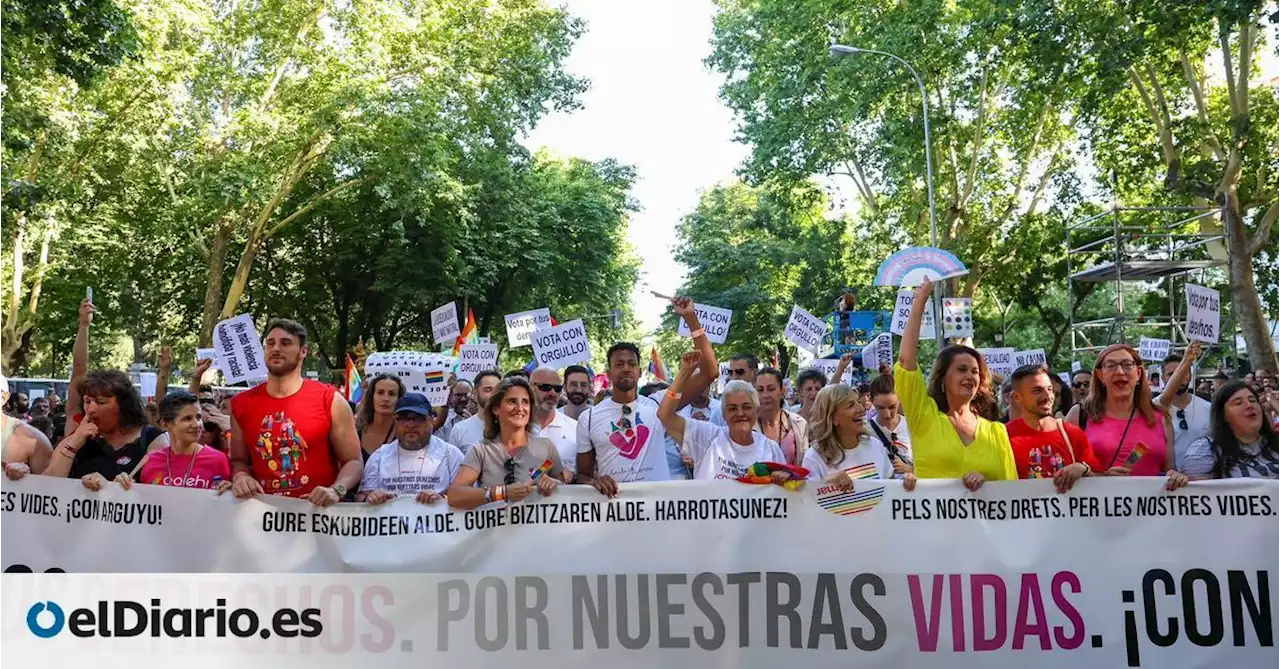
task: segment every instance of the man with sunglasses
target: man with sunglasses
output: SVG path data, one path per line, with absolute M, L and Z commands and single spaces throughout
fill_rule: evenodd
M 1211 403 L 1191 392 L 1192 376 L 1188 369 L 1200 352 L 1198 344 L 1193 344 L 1184 354 L 1172 353 L 1163 360 L 1163 374 L 1170 382 L 1160 399 L 1162 404 L 1167 404 L 1172 414 L 1173 424 L 1175 469 L 1181 470 L 1182 460 L 1190 444 L 1203 437 L 1209 437 Z M 1179 368 L 1184 366 L 1188 368 L 1181 377 L 1181 383 L 1174 377 Z
M 408 393 L 399 399 L 395 409 L 395 423 L 396 439 L 382 446 L 371 455 L 365 466 L 356 501 L 379 505 L 398 496 L 413 496 L 418 503 L 429 504 L 440 499 L 458 473 L 464 457 L 459 449 L 433 434 L 434 425 L 432 408 L 426 397 L 419 393 Z
M 1092 380 L 1092 372 L 1086 369 L 1082 369 L 1073 373 L 1071 385 L 1072 397 L 1074 404 L 1082 404 L 1089 393 Z
M 745 352 L 732 355 L 729 360 L 728 381 L 742 380 L 754 386 L 760 366 L 758 357 L 751 353 Z M 710 422 L 715 425 L 726 427 L 728 426 L 721 412 L 715 412 L 711 414 Z
M 555 369 L 548 367 L 540 367 L 531 374 L 531 384 L 534 390 L 533 426 L 533 436 L 546 438 L 554 443 L 561 456 L 561 463 L 566 482 L 571 481 L 576 470 L 577 448 L 577 421 L 559 411 L 558 404 L 564 387 L 559 374 Z

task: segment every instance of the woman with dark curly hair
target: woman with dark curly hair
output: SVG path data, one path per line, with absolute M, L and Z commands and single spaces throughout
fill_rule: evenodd
M 1214 395 L 1210 415 L 1210 436 L 1201 438 L 1190 444 L 1184 458 L 1182 473 L 1194 479 L 1249 478 L 1277 479 L 1280 475 L 1280 458 L 1277 454 L 1277 434 L 1272 428 L 1257 392 L 1243 381 L 1230 381 Z
M 988 480 L 1016 480 L 1017 472 L 1008 435 L 1003 425 L 983 417 L 996 407 L 990 388 L 990 374 L 982 354 L 967 346 L 951 345 L 940 351 L 927 384 L 918 366 L 917 354 L 924 307 L 934 287 L 927 278 L 916 290 L 911 313 L 902 338 L 894 378 L 903 413 L 912 429 L 915 474 L 920 478 L 960 478 L 968 489 L 977 490 Z

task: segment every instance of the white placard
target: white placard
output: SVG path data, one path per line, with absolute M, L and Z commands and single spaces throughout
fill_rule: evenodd
M 851 364 L 846 366 L 841 379 L 835 380 L 834 375 L 839 363 L 838 359 L 825 358 L 814 360 L 809 367 L 822 371 L 828 380 L 828 384 L 841 383 L 848 385 L 852 385 L 853 381 L 853 365 Z
M 718 379 L 719 383 L 717 390 L 722 390 L 729 380 L 730 365 L 726 362 L 719 362 L 720 374 Z
M 197 348 L 195 358 L 197 362 L 208 359 L 214 360 L 216 363 L 217 357 L 217 348 Z
M 589 364 L 591 360 L 591 351 L 583 321 L 579 318 L 552 328 L 535 331 L 530 337 L 537 366 L 544 366 L 560 369 L 575 363 Z
M 979 349 L 979 352 L 983 355 L 988 367 L 989 372 L 994 375 L 997 374 L 1008 379 L 1016 368 L 1014 357 L 1016 349 L 1009 347 L 1002 348 L 987 348 Z
M 459 348 L 457 380 L 473 381 L 476 375 L 482 371 L 498 368 L 498 349 L 496 345 L 490 344 L 465 344 Z
M 897 299 L 894 310 L 890 329 L 891 333 L 902 336 L 905 331 L 906 326 L 914 300 L 914 290 L 900 290 L 897 294 Z M 919 338 L 921 340 L 931 340 L 936 339 L 936 332 L 934 306 L 933 299 L 926 302 Z
M 552 327 L 551 322 L 551 317 L 548 307 L 506 315 L 505 320 L 508 339 L 508 346 L 513 348 L 531 345 L 531 336 L 534 332 Z
M 1014 368 L 1030 365 L 1042 365 L 1047 367 L 1047 357 L 1043 349 L 1032 349 L 1024 351 L 1016 351 L 1014 354 Z
M 406 391 L 420 393 L 426 396 L 433 406 L 442 406 L 447 403 L 448 395 L 447 377 L 456 360 L 452 357 L 430 352 L 410 351 L 373 352 L 366 358 L 364 373 L 366 380 L 381 374 L 394 375 L 401 379 Z
M 456 302 L 450 302 L 431 311 L 431 322 L 434 341 L 439 345 L 448 344 L 451 348 L 461 333 L 458 320 Z
M 233 384 L 266 378 L 267 372 L 262 342 L 254 325 L 251 315 L 242 314 L 215 324 L 214 332 L 214 346 L 217 351 L 217 366 L 228 384 Z
M 892 367 L 894 359 L 892 333 L 882 333 L 874 338 L 868 345 L 863 348 L 862 355 L 863 367 L 871 374 L 875 374 L 881 365 Z
M 951 339 L 970 338 L 974 336 L 974 326 L 972 314 L 972 300 L 968 298 L 943 298 L 943 336 Z
M 153 372 L 141 372 L 139 376 L 140 394 L 144 399 L 149 398 L 155 398 L 157 393 L 158 377 L 157 373 Z
M 47 391 L 45 388 L 30 388 L 28 392 L 29 400 L 33 400 L 46 397 Z
M 1142 360 L 1153 362 L 1163 362 L 1164 358 L 1168 356 L 1172 345 L 1170 340 L 1164 339 L 1140 337 L 1139 352 Z
M 1205 287 L 1192 284 L 1185 284 L 1187 321 L 1185 327 L 1186 337 L 1191 340 L 1215 344 L 1220 341 L 1220 299 L 1218 291 Z
M 1071 384 L 1071 373 L 1063 372 L 1059 372 L 1057 375 L 1060 380 L 1069 387 Z
M 822 340 L 828 329 L 828 324 L 822 319 L 815 316 L 799 306 L 794 305 L 784 332 L 784 336 L 799 347 L 817 353 L 821 348 Z
M 584 485 L 560 485 L 552 495 L 465 511 L 417 503 L 409 493 L 381 505 L 339 504 L 319 509 L 303 499 L 264 495 L 242 500 L 212 492 L 146 484 L 89 491 L 77 480 L 30 475 L 4 485 L 3 567 L 9 614 L 3 633 L 5 658 L 16 667 L 170 669 L 305 667 L 312 669 L 495 665 L 537 669 L 595 666 L 622 669 L 732 666 L 736 669 L 938 667 L 950 669 L 1028 669 L 1081 666 L 1104 668 L 1269 667 L 1274 659 L 1278 482 L 1259 479 L 1218 480 L 1169 493 L 1155 477 L 1088 477 L 1060 495 L 1051 480 L 989 481 L 975 494 L 956 480 L 922 479 L 911 493 L 900 482 L 859 478 L 857 504 L 842 490 L 812 480 L 796 491 L 724 480 L 626 484 L 613 500 Z M 139 604 L 96 621 L 116 630 L 164 617 L 164 629 L 209 630 L 177 639 L 152 626 L 135 637 L 77 638 L 102 601 Z M 324 630 L 320 638 L 215 635 L 215 602 L 229 629 Z M 30 606 L 55 603 L 64 622 L 45 609 L 33 625 L 24 623 Z M 1175 627 L 1144 626 L 1144 605 Z M 55 631 L 42 639 L 28 627 Z
M 695 303 L 694 307 L 701 325 L 709 341 L 714 344 L 722 344 L 726 341 L 732 317 L 733 311 L 729 309 Z M 679 318 L 678 334 L 682 337 L 690 337 L 691 333 L 686 322 L 683 318 Z
M 1071 370 L 1072 374 L 1081 371 L 1082 367 L 1080 361 L 1072 361 L 1071 366 Z

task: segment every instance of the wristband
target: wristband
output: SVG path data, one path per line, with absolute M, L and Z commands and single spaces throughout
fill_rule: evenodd
M 494 501 L 505 501 L 505 486 L 498 486 L 493 489 L 494 491 L 493 497 Z
M 698 329 L 691 331 L 690 336 L 692 339 L 696 339 L 705 335 L 705 328 L 699 327 Z
M 674 399 L 678 400 L 682 397 L 682 393 L 678 393 L 671 389 L 666 390 L 666 396 Z

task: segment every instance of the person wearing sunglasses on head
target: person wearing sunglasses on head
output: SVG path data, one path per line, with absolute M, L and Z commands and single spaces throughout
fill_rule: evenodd
M 1174 452 L 1172 466 L 1181 472 L 1183 459 L 1190 445 L 1199 439 L 1209 436 L 1211 403 L 1191 393 L 1191 368 L 1200 353 L 1200 345 L 1194 342 L 1184 354 L 1172 353 L 1163 360 L 1163 372 L 1168 383 L 1157 402 L 1173 413 L 1172 418 Z
M 476 444 L 467 452 L 447 495 L 450 506 L 461 509 L 472 509 L 491 502 L 521 502 L 536 490 L 543 496 L 550 496 L 561 482 L 562 470 L 560 454 L 552 440 L 533 436 L 533 412 L 534 392 L 528 380 L 521 376 L 513 376 L 502 380 L 480 414 L 484 424 L 484 440 Z
M 577 445 L 576 437 L 577 429 L 577 421 L 569 417 L 559 410 L 558 406 L 564 386 L 559 373 L 552 367 L 540 367 L 531 374 L 531 382 L 535 395 L 535 402 L 533 412 L 533 435 L 551 440 L 555 444 L 561 457 L 561 465 L 564 469 L 562 477 L 565 482 L 569 482 L 576 471 Z

